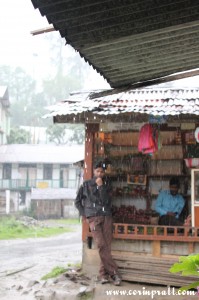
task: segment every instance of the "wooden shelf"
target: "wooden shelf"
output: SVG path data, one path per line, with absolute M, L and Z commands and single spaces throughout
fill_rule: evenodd
M 127 184 L 137 185 L 142 186 L 146 186 L 147 179 L 147 175 L 142 174 L 138 175 L 132 174 L 128 174 L 127 177 Z M 133 176 L 133 180 L 132 178 Z M 137 180 L 136 178 L 137 176 Z
M 151 158 L 151 161 L 174 161 L 178 160 L 182 161 L 185 159 L 183 158 L 160 158 L 162 159 L 158 158 Z
M 156 175 L 148 175 L 146 176 L 154 178 L 159 177 L 175 177 L 173 176 L 178 177 L 190 177 L 190 175 L 180 174 L 169 174 L 161 175 L 163 174 L 159 175 L 158 174 Z
M 149 196 L 156 197 L 158 196 L 160 192 L 156 193 L 148 193 L 151 195 Z M 184 198 L 190 197 L 190 195 L 186 195 L 179 193 L 178 194 L 180 195 Z M 169 190 L 169 189 L 170 188 L 166 189 Z M 190 198 L 190 200 L 191 200 L 191 199 Z
M 105 176 L 113 178 L 122 177 L 126 177 L 127 179 L 127 173 L 117 173 L 119 174 L 112 173 L 114 174 L 109 173 L 105 173 Z
M 111 147 L 127 147 L 138 148 L 138 146 L 137 145 L 127 144 L 121 144 L 123 145 L 117 144 L 108 143 L 104 144 L 107 145 L 107 144 Z M 176 144 L 172 143 L 174 144 L 162 144 L 162 146 L 182 146 L 182 144 Z

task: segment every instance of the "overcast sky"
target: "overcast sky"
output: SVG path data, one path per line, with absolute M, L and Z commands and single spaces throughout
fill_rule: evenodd
M 48 54 L 49 46 L 45 39 L 45 34 L 33 36 L 29 32 L 50 26 L 45 17 L 42 17 L 38 9 L 35 10 L 32 4 L 31 0 L 0 0 L 0 65 L 20 66 L 28 72 L 31 76 L 36 77 L 46 78 L 51 71 L 50 58 Z M 109 88 L 109 86 L 106 82 L 97 72 L 93 70 L 87 83 L 85 85 L 85 89 Z M 69 50 L 70 46 L 66 46 L 66 51 Z M 54 33 L 59 35 L 59 32 Z
M 0 63 L 5 64 L 18 66 L 19 65 L 28 69 L 30 66 L 34 52 L 38 51 L 36 44 L 36 39 L 29 32 L 33 30 L 42 27 L 48 26 L 48 22 L 45 18 L 41 16 L 38 10 L 34 10 L 34 8 L 30 0 L 0 0 L 0 41 L 1 45 L 0 50 Z
M 35 36 L 31 36 L 30 32 L 37 29 L 48 27 L 49 25 L 45 17 L 42 17 L 39 11 L 34 9 L 31 0 L 0 0 L 0 65 L 20 66 L 24 69 L 31 75 L 35 77 L 38 76 L 45 78 L 50 71 L 50 62 L 48 54 L 49 49 L 47 47 L 43 34 Z M 109 86 L 97 72 L 94 70 L 85 87 L 86 89 L 103 88 L 108 88 Z M 176 85 L 192 86 L 199 87 L 199 76 L 197 76 L 192 78 L 180 81 L 176 81 Z

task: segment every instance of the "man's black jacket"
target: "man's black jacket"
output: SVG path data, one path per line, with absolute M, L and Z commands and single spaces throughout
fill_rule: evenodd
M 90 217 L 95 216 L 103 216 L 112 215 L 111 210 L 111 186 L 109 181 L 105 179 L 103 179 L 103 185 L 98 187 L 95 181 L 96 179 L 95 177 L 92 179 L 84 182 L 81 186 L 78 192 L 77 196 L 75 200 L 75 205 L 78 210 L 79 210 L 79 214 L 82 216 Z

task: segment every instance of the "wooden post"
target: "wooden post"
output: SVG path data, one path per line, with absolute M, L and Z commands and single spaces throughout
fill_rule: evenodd
M 99 131 L 99 124 L 94 124 L 88 123 L 90 124 L 86 124 L 85 146 L 85 150 L 84 169 L 84 180 L 88 180 L 92 178 L 93 174 L 93 163 L 94 143 L 94 134 Z M 89 227 L 86 221 L 87 220 L 83 220 L 82 225 L 82 241 L 86 241 L 87 235 L 87 234 L 89 231 Z
M 189 254 L 193 254 L 194 252 L 194 244 L 195 243 L 192 242 L 188 243 L 188 250 Z
M 153 240 L 152 247 L 152 255 L 155 256 L 160 256 L 161 251 L 160 250 L 160 241 L 156 240 L 154 242 Z
M 84 169 L 84 180 L 87 180 L 92 178 L 93 172 L 93 161 L 94 143 L 94 135 L 96 131 L 98 131 L 97 129 L 99 129 L 99 124 L 96 129 L 96 125 L 96 124 L 86 124 L 86 128 L 85 143 L 85 150 Z

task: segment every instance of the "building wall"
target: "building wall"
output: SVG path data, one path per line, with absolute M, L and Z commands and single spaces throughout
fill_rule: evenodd
M 78 217 L 78 213 L 74 206 L 74 200 L 65 199 L 55 200 L 48 200 L 44 199 L 46 200 L 33 200 L 31 201 L 32 205 L 32 209 L 36 218 L 38 219 L 57 218 L 62 218 L 60 217 L 67 218 L 74 218 Z
M 6 144 L 7 142 L 7 137 L 10 133 L 10 115 L 8 111 L 7 107 L 6 107 L 0 103 L 0 128 L 1 126 L 0 143 L 2 144 Z
M 20 174 L 18 168 L 18 164 L 12 164 L 12 174 L 11 175 L 12 179 L 20 179 Z
M 43 168 L 42 164 L 37 164 L 37 179 L 43 179 Z
M 60 179 L 60 165 L 58 164 L 54 164 L 53 167 L 53 179 L 57 180 Z
M 0 164 L 0 181 L 2 179 L 3 175 L 3 166 L 1 162 Z
M 16 211 L 20 211 L 24 209 L 30 209 L 31 205 L 31 187 L 37 188 L 58 188 L 62 187 L 60 180 L 60 165 L 58 164 L 53 165 L 52 180 L 43 180 L 43 164 L 36 164 L 37 168 L 28 168 L 29 173 L 28 177 L 29 181 L 28 189 L 26 185 L 27 183 L 27 168 L 19 168 L 19 164 L 12 164 L 11 179 L 3 179 L 3 164 L 0 164 L 0 213 L 5 212 L 6 202 L 5 190 L 10 190 L 10 194 L 11 212 Z M 78 189 L 80 168 L 76 166 L 69 166 L 69 168 L 62 168 L 64 172 L 63 181 L 64 187 Z M 78 217 L 77 211 L 74 206 L 73 200 L 69 201 L 68 199 L 62 208 L 64 217 Z M 57 201 L 55 204 L 55 212 L 50 212 L 48 207 L 47 211 L 49 215 L 60 216 L 60 209 L 58 206 Z M 35 186 L 31 185 L 35 182 Z
M 64 201 L 64 217 L 67 218 L 78 218 L 79 216 L 78 210 L 76 208 L 74 204 L 74 200 L 68 200 Z

